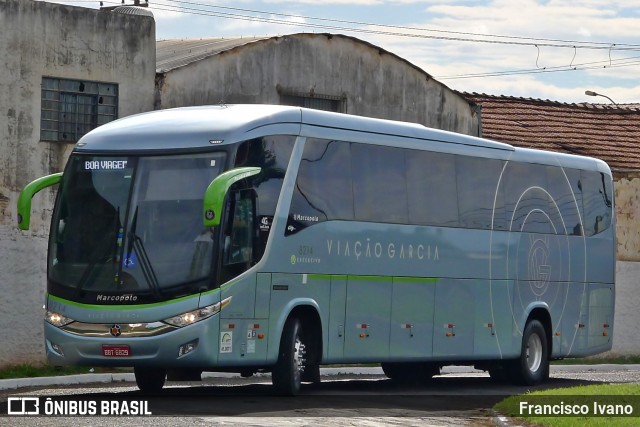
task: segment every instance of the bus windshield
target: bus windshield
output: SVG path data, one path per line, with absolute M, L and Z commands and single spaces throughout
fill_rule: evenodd
M 167 298 L 184 292 L 185 288 L 200 289 L 209 287 L 212 266 L 213 236 L 210 230 L 204 229 L 201 213 L 204 193 L 210 182 L 223 170 L 226 156 L 222 151 L 216 153 L 139 157 L 72 156 L 65 172 L 53 219 L 50 241 L 48 277 L 51 285 L 73 291 L 78 295 L 98 293 L 102 295 L 117 295 L 124 292 L 156 295 L 156 299 L 168 291 Z

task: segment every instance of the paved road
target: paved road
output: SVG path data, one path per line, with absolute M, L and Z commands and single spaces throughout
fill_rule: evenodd
M 372 368 L 357 370 L 323 370 L 323 381 L 319 386 L 307 386 L 302 397 L 284 398 L 273 395 L 268 375 L 246 379 L 230 376 L 215 376 L 187 386 L 182 383 L 172 383 L 159 395 L 143 397 L 131 383 L 121 382 L 106 384 L 62 385 L 0 391 L 0 407 L 5 414 L 8 396 L 39 396 L 52 397 L 72 395 L 80 399 L 120 398 L 148 400 L 153 416 L 141 418 L 75 418 L 47 417 L 32 418 L 22 417 L 0 418 L 0 425 L 25 426 L 65 426 L 70 425 L 113 426 L 115 421 L 118 426 L 140 425 L 163 426 L 266 425 L 369 426 L 392 425 L 435 425 L 439 426 L 468 425 L 483 426 L 494 425 L 495 420 L 490 408 L 505 396 L 526 392 L 528 388 L 493 383 L 486 374 L 462 369 L 448 369 L 444 375 L 435 378 L 432 384 L 420 387 L 398 386 L 383 377 L 379 369 Z M 640 369 L 637 365 L 615 366 L 553 367 L 550 383 L 533 389 L 565 387 L 581 384 L 631 382 L 640 383 Z M 174 415 L 161 417 L 155 415 Z

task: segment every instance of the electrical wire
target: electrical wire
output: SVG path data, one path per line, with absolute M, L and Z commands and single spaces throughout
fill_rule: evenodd
M 379 24 L 328 18 L 323 18 L 263 11 L 233 7 L 213 5 L 183 0 L 155 0 L 148 5 L 152 9 L 197 15 L 275 24 L 336 31 L 347 31 L 366 34 L 416 38 L 435 39 L 449 41 L 459 41 L 481 43 L 578 49 L 591 49 L 623 51 L 625 50 L 640 51 L 640 45 L 623 43 L 599 42 L 511 36 L 431 29 L 403 26 Z M 332 22 L 340 25 L 284 20 L 275 17 L 311 20 L 325 22 Z M 225 10 L 266 15 L 271 17 L 265 17 L 228 12 L 222 12 L 217 10 Z M 388 28 L 401 31 L 396 31 L 347 26 L 341 24 L 358 25 L 379 28 Z M 407 32 L 407 31 L 424 32 L 443 34 L 452 34 L 449 36 Z
M 527 74 L 536 74 L 558 72 L 575 71 L 617 68 L 631 66 L 640 65 L 640 56 L 624 58 L 609 61 L 602 61 L 590 62 L 579 64 L 575 64 L 568 66 L 560 66 L 540 68 L 516 70 L 500 71 L 481 73 L 473 73 L 452 75 L 434 76 L 437 80 L 467 79 L 471 78 L 503 76 Z
M 623 43 L 595 42 L 513 36 L 429 29 L 406 26 L 375 24 L 358 21 L 314 17 L 225 6 L 212 5 L 184 0 L 152 0 L 148 7 L 156 10 L 200 16 L 218 17 L 218 18 L 292 26 L 323 30 L 352 32 L 364 34 L 441 40 L 445 41 L 468 42 L 523 46 L 535 46 L 539 52 L 540 47 L 570 48 L 575 51 L 570 66 L 561 66 L 530 69 L 499 71 L 482 73 L 439 76 L 438 79 L 445 80 L 530 74 L 613 68 L 640 65 L 640 61 L 622 62 L 635 59 L 640 57 L 623 58 L 606 61 L 607 65 L 595 65 L 605 63 L 605 61 L 577 64 L 572 64 L 578 49 L 588 49 L 609 50 L 609 57 L 612 51 L 640 51 L 640 45 Z M 359 25 L 378 28 L 389 28 L 403 31 L 377 30 L 357 27 L 285 20 L 276 17 L 311 20 L 341 24 Z M 441 34 L 451 34 L 456 36 L 408 33 L 407 31 L 426 32 Z M 219 10 L 267 15 L 271 17 L 252 16 L 240 13 L 224 12 Z M 120 3 L 105 0 L 103 3 L 119 5 Z M 202 9 L 190 6 L 206 7 Z

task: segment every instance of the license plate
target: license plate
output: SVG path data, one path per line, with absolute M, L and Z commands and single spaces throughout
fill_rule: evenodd
M 108 357 L 131 357 L 131 351 L 129 345 L 102 345 L 102 352 L 103 356 Z

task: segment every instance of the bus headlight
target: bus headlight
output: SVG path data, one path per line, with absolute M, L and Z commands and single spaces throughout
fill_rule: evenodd
M 58 327 L 62 327 L 70 323 L 74 322 L 74 320 L 70 318 L 64 316 L 58 313 L 50 311 L 46 311 L 45 318 L 46 321 L 54 326 Z
M 215 304 L 211 305 L 181 314 L 164 320 L 164 322 L 174 326 L 183 327 L 192 324 L 210 317 L 214 315 L 220 311 L 220 302 Z

